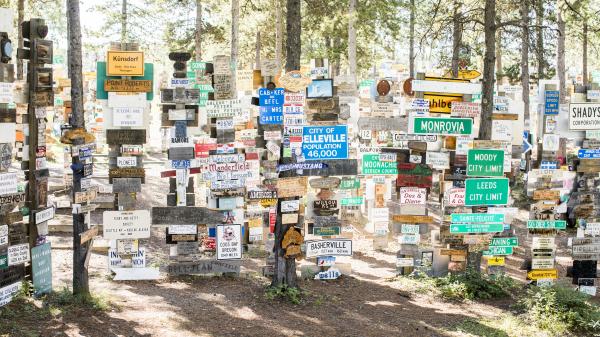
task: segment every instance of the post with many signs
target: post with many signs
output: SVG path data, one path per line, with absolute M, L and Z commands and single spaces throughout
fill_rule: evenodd
M 49 172 L 46 162 L 46 141 L 45 137 L 46 119 L 46 107 L 51 107 L 54 103 L 52 68 L 43 66 L 52 63 L 53 47 L 52 41 L 45 40 L 48 29 L 43 19 L 31 19 L 22 23 L 23 35 L 27 41 L 24 49 L 18 49 L 17 57 L 29 61 L 27 80 L 29 87 L 29 104 L 27 112 L 28 126 L 28 134 L 26 134 L 26 144 L 23 150 L 28 152 L 27 162 L 23 162 L 22 168 L 27 170 L 26 176 L 28 188 L 29 230 L 29 244 L 31 248 L 47 243 L 45 237 L 48 233 L 48 221 L 54 217 L 54 207 L 47 207 L 47 193 Z

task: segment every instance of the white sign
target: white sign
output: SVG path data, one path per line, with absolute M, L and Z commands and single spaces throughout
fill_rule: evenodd
M 452 188 L 448 190 L 447 195 L 447 206 L 463 206 L 465 203 L 465 189 L 463 188 Z
M 299 209 L 299 200 L 288 200 L 286 201 L 282 201 L 281 204 L 281 212 L 291 212 L 298 211 Z
M 481 112 L 481 103 L 463 102 L 455 101 L 457 102 L 452 102 L 451 109 L 451 117 L 471 117 L 476 118 L 480 116 Z
M 555 245 L 555 238 L 553 237 L 533 237 L 532 242 L 532 248 L 535 249 L 554 249 Z M 545 269 L 543 268 L 532 268 L 535 269 Z
M 400 190 L 400 204 L 412 204 L 425 205 L 426 201 L 427 193 L 425 188 L 401 187 Z
M 8 247 L 8 265 L 15 265 L 24 263 L 30 261 L 30 257 L 29 244 L 25 243 Z
M 14 83 L 0 82 L 0 103 L 13 103 L 13 97 Z
M 111 108 L 144 108 L 146 105 L 146 93 L 140 93 L 118 92 L 108 92 L 108 106 Z
M 306 241 L 306 250 L 305 254 L 307 258 L 319 256 L 352 256 L 352 240 L 348 239 L 328 239 L 330 240 Z
M 587 99 L 591 99 L 589 100 L 596 99 L 600 99 L 600 90 L 588 90 L 587 93 Z
M 16 123 L 0 123 L 0 143 L 14 143 L 16 139 Z M 26 124 L 23 126 L 25 127 L 28 125 Z
M 143 126 L 144 112 L 144 108 L 138 107 L 117 107 L 112 109 L 113 113 L 113 127 L 139 127 Z
M 507 141 L 512 142 L 513 137 L 514 121 L 510 120 L 492 120 L 492 132 L 491 139 L 496 140 Z
M 146 265 L 145 248 L 141 247 L 136 250 L 138 251 L 131 254 L 131 268 L 144 268 Z M 109 261 L 108 265 L 110 271 L 115 267 L 124 267 L 123 259 L 119 253 L 118 254 L 118 249 L 110 248 L 108 252 L 108 257 Z
M 281 131 L 264 131 L 264 140 L 281 140 L 282 134 L 281 136 Z
M 369 211 L 369 220 L 373 222 L 388 222 L 389 220 L 389 208 L 370 208 Z
M 553 269 L 554 267 L 554 259 L 552 258 L 533 258 L 532 261 L 532 269 Z
M 142 268 L 113 268 L 112 271 L 115 272 L 114 281 L 144 280 L 156 280 L 160 278 L 160 271 L 158 268 L 148 267 Z
M 569 103 L 569 130 L 595 130 L 600 129 L 600 103 Z
M 237 116 L 242 114 L 242 104 L 241 99 L 229 99 L 225 100 L 211 100 L 207 101 L 206 106 L 206 111 L 207 117 L 212 118 L 224 118 Z
M 136 167 L 137 165 L 137 157 L 133 156 L 128 156 L 130 157 L 117 157 L 117 167 L 121 168 L 128 167 Z
M 449 169 L 449 163 L 450 161 L 448 152 L 426 152 L 426 164 L 432 167 L 432 168 L 441 170 L 445 169 Z
M 596 296 L 596 292 L 597 288 L 594 286 L 585 286 L 581 285 L 580 287 L 579 285 L 579 291 L 583 293 L 587 294 L 591 296 Z
M 40 211 L 36 211 L 35 214 L 35 218 L 36 224 L 39 224 L 46 221 L 53 219 L 55 214 L 55 209 L 54 207 L 50 207 L 48 208 Z
M 142 239 L 150 237 L 150 214 L 148 210 L 136 210 L 134 211 L 107 211 L 103 212 L 103 237 L 106 239 Z
M 279 70 L 277 66 L 277 60 L 275 59 L 264 59 L 262 60 L 261 61 L 261 74 L 263 77 L 266 76 L 275 76 L 278 74 Z
M 216 129 L 219 130 L 229 130 L 234 128 L 234 124 L 233 119 L 218 119 L 216 122 Z
M 198 225 L 169 225 L 168 228 L 168 233 L 171 234 L 179 234 L 183 235 L 188 234 L 194 235 L 198 233 L 197 226 Z
M 10 303 L 13 298 L 19 291 L 21 287 L 21 282 L 19 281 L 13 284 L 0 288 L 0 307 L 1 307 L 9 303 Z
M 412 90 L 416 92 L 426 92 L 449 93 L 472 94 L 477 94 L 481 93 L 481 83 L 454 82 L 439 81 L 417 80 L 412 80 Z
M 241 224 L 228 224 L 226 225 L 218 225 L 216 235 L 217 235 L 216 242 L 217 260 L 223 260 L 242 259 L 242 249 Z
M 8 225 L 0 225 L 0 246 L 8 244 Z
M 543 137 L 543 144 L 542 142 L 543 147 L 543 151 L 551 151 L 555 152 L 559 150 L 560 140 L 560 136 L 555 134 L 544 134 Z
M 600 222 L 587 222 L 584 230 L 584 234 L 594 236 L 596 236 L 600 235 Z
M 419 244 L 420 240 L 420 235 L 418 234 L 404 234 L 399 236 L 398 241 L 401 244 L 415 244 L 413 245 Z
M 0 195 L 14 194 L 17 193 L 17 173 L 15 172 L 12 172 L 8 173 L 4 173 L 0 174 Z
M 413 267 L 414 265 L 414 260 L 411 256 L 410 258 L 397 258 L 396 262 L 396 266 L 399 267 Z

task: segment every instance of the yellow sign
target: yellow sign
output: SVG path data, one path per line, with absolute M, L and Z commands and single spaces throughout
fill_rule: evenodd
M 474 79 L 481 76 L 480 72 L 476 70 L 459 70 L 457 78 L 459 79 L 470 80 Z M 444 75 L 450 77 L 452 76 L 452 71 L 450 70 Z
M 451 106 L 452 102 L 460 101 L 464 100 L 463 99 L 462 95 L 442 95 L 425 93 L 423 97 L 424 99 L 428 99 L 430 104 L 430 113 L 442 113 L 451 114 Z
M 555 279 L 558 277 L 558 273 L 556 269 L 535 269 L 537 270 L 532 270 L 528 272 L 527 277 L 532 280 L 547 279 Z
M 492 258 L 488 258 L 487 261 L 488 266 L 504 266 L 505 264 L 505 258 L 503 257 L 490 257 Z
M 266 207 L 275 206 L 277 203 L 277 199 L 271 198 L 267 199 L 260 199 L 260 204 L 262 207 Z
M 144 76 L 144 56 L 142 51 L 107 51 L 107 76 Z

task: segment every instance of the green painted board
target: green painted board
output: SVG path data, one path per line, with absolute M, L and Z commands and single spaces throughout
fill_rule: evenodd
M 489 247 L 489 249 L 483 252 L 484 257 L 485 256 L 506 255 L 512 255 L 513 253 L 513 247 L 511 246 L 492 246 L 494 247 Z
M 341 201 L 341 205 L 344 206 L 353 206 L 362 205 L 363 203 L 363 197 L 350 197 L 348 198 L 342 198 Z
M 468 151 L 467 160 L 467 176 L 494 177 L 502 177 L 504 173 L 503 171 L 504 165 L 504 150 L 486 149 L 472 149 Z
M 97 86 L 97 90 L 96 94 L 98 99 L 108 99 L 108 93 L 104 89 L 104 83 L 106 79 L 121 79 L 123 76 L 106 76 L 106 62 L 97 62 L 96 78 Z M 131 79 L 134 80 L 153 80 L 153 72 L 154 68 L 152 63 L 144 63 L 144 76 L 132 76 Z M 147 92 L 146 95 L 146 99 L 150 101 L 153 99 L 153 92 Z
M 34 291 L 34 295 L 37 296 L 52 292 L 52 273 L 51 250 L 50 243 L 46 243 L 39 246 L 37 246 L 31 249 L 32 273 Z
M 446 118 L 424 117 L 415 117 L 413 126 L 415 134 L 451 135 L 470 135 L 472 132 L 472 126 L 473 120 L 470 118 Z
M 360 181 L 357 179 L 354 178 L 350 179 L 342 179 L 340 184 L 339 189 L 356 189 L 360 188 Z
M 465 184 L 466 189 L 465 194 L 465 206 L 479 206 L 502 205 L 507 205 L 509 197 L 509 178 L 476 178 L 474 179 L 466 179 Z
M 504 228 L 503 224 L 450 224 L 450 233 L 462 234 L 473 233 L 486 233 L 503 232 Z
M 340 235 L 340 227 L 338 226 L 334 226 L 332 227 L 314 227 L 313 230 L 313 235 L 326 236 L 331 236 Z
M 192 61 L 190 62 L 189 63 L 189 68 L 191 71 L 202 70 L 202 71 L 206 70 L 206 62 Z
M 505 246 L 509 246 L 513 247 L 518 246 L 518 238 L 516 237 L 508 237 L 506 238 L 492 238 L 490 243 L 489 245 L 490 247 Z
M 528 220 L 527 224 L 527 228 L 530 229 L 566 229 L 566 221 L 564 220 Z
M 379 154 L 364 154 L 362 161 L 362 174 L 369 175 L 398 175 L 397 162 L 392 162 L 380 161 Z
M 8 258 L 7 254 L 4 254 L 0 255 L 0 270 L 8 268 Z
M 451 216 L 451 222 L 454 223 L 504 223 L 504 214 L 499 214 L 477 213 L 452 213 Z

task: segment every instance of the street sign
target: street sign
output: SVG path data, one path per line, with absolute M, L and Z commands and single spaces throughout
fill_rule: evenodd
M 559 91 L 557 90 L 547 90 L 549 91 L 545 91 L 545 97 L 544 114 L 547 115 L 558 115 L 559 113 Z
M 369 175 L 393 175 L 398 174 L 397 164 L 396 162 L 380 161 L 380 154 L 371 154 L 367 153 L 363 155 L 362 162 L 362 174 Z
M 508 178 L 478 178 L 476 179 L 466 179 L 465 184 L 466 191 L 465 194 L 465 206 L 505 205 L 508 203 L 509 193 L 509 182 Z
M 344 159 L 348 158 L 348 150 L 347 125 L 338 125 L 334 126 L 303 126 L 302 149 L 302 153 L 306 160 L 340 159 Z
M 566 221 L 562 220 L 528 220 L 527 223 L 527 228 L 530 229 L 566 229 Z
M 501 246 L 509 246 L 514 247 L 518 246 L 518 238 L 516 237 L 509 237 L 505 238 L 492 238 L 489 245 L 490 247 Z
M 112 51 L 110 49 L 107 53 L 107 63 L 106 76 L 144 76 L 144 56 L 142 51 Z
M 504 255 L 512 255 L 513 253 L 513 247 L 511 246 L 490 246 L 488 249 L 483 252 L 484 257 L 485 256 Z
M 503 224 L 499 223 L 482 224 L 478 223 L 473 223 L 469 224 L 450 224 L 450 233 L 455 234 L 480 233 L 488 233 L 503 232 L 504 228 Z
M 600 159 L 600 149 L 580 149 L 578 152 L 578 158 L 583 159 Z
M 470 118 L 445 118 L 423 117 L 414 117 L 413 133 L 418 134 L 447 135 L 470 135 L 472 132 L 473 120 Z
M 477 213 L 452 213 L 451 216 L 451 221 L 453 224 L 458 223 L 498 223 L 502 224 L 505 218 L 504 214 L 499 214 Z
M 503 176 L 504 160 L 504 150 L 479 149 L 468 150 L 467 159 L 467 176 L 497 177 Z

